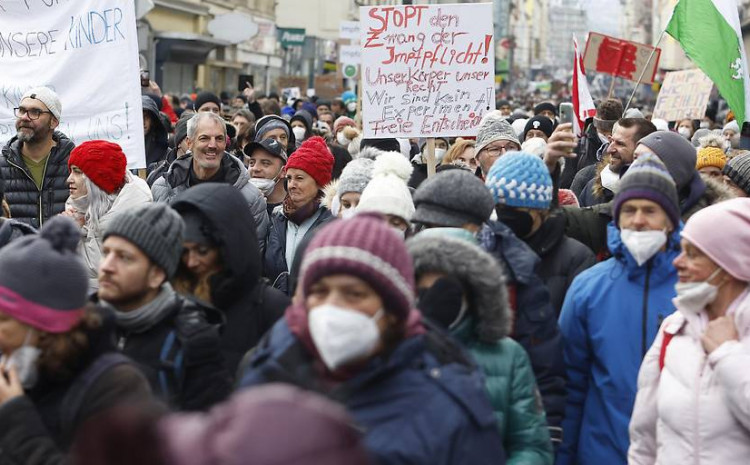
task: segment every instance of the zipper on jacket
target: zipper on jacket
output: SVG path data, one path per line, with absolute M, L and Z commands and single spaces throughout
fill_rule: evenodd
M 39 222 L 39 227 L 41 228 L 43 224 L 42 197 L 44 184 L 44 180 L 46 177 L 46 170 L 48 165 L 49 159 L 52 155 L 52 151 L 50 151 L 44 166 L 42 181 L 42 188 L 37 187 L 39 195 L 38 196 L 38 210 L 39 214 L 38 218 Z M 36 183 L 32 176 L 24 169 L 20 166 L 14 163 L 8 158 L 6 158 L 7 162 L 11 165 L 18 169 L 25 174 L 30 181 L 36 186 Z
M 644 358 L 647 352 L 648 348 L 647 340 L 648 312 L 648 296 L 649 292 L 650 276 L 652 268 L 652 264 L 650 260 L 647 264 L 647 268 L 645 282 L 643 297 L 642 308 L 642 359 Z

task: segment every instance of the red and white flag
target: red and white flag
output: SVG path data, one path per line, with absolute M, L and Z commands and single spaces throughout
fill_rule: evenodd
M 574 67 L 572 96 L 574 111 L 576 117 L 573 123 L 575 136 L 580 137 L 582 132 L 585 120 L 596 115 L 596 108 L 588 88 L 588 84 L 585 74 L 583 59 L 579 53 L 577 40 L 574 37 Z

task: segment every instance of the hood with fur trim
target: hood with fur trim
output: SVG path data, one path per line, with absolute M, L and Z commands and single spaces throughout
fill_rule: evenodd
M 719 181 L 714 178 L 701 174 L 700 176 L 706 187 L 704 192 L 698 200 L 697 203 L 685 211 L 681 215 L 683 222 L 687 222 L 688 220 L 693 214 L 702 209 L 720 202 L 731 199 L 736 197 L 729 188 Z
M 416 276 L 431 272 L 442 273 L 459 280 L 466 289 L 470 312 L 478 320 L 474 331 L 481 342 L 494 343 L 510 334 L 512 323 L 512 314 L 508 300 L 505 277 L 499 264 L 493 257 L 478 246 L 454 237 L 421 237 L 417 235 L 406 242 L 408 251 L 412 257 Z

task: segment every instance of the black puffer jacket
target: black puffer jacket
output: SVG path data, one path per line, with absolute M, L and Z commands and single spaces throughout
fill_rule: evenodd
M 210 235 L 215 243 L 220 244 L 223 270 L 210 279 L 211 302 L 224 316 L 225 322 L 220 342 L 220 347 L 230 373 L 234 374 L 243 355 L 257 344 L 260 339 L 283 314 L 290 301 L 286 295 L 268 285 L 262 278 L 261 254 L 257 245 L 255 222 L 242 195 L 232 187 L 224 184 L 208 183 L 193 187 L 178 195 L 172 205 L 177 211 L 196 210 L 202 213 L 211 224 Z M 178 274 L 186 273 L 184 269 L 179 269 Z
M 596 263 L 596 258 L 590 249 L 578 241 L 565 235 L 566 219 L 561 212 L 555 211 L 534 234 L 525 241 L 541 259 L 539 270 L 539 276 L 549 289 L 552 305 L 558 316 L 559 316 L 567 290 L 571 284 L 575 276 Z
M 53 137 L 57 144 L 50 153 L 45 170 L 45 175 L 41 191 L 37 187 L 21 156 L 21 142 L 14 136 L 2 150 L 0 158 L 0 172 L 5 184 L 5 195 L 11 210 L 11 216 L 38 229 L 49 218 L 64 211 L 66 201 L 69 195 L 67 180 L 69 174 L 68 165 L 69 155 L 75 146 L 62 132 L 54 132 Z

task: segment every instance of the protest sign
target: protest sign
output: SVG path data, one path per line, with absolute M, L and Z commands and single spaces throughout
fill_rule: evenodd
M 479 4 L 382 6 L 359 8 L 362 33 L 362 116 L 365 138 L 405 137 L 475 136 L 483 115 L 494 108 L 494 55 L 492 3 Z
M 2 76 L 0 80 L 0 144 L 16 136 L 14 111 L 26 90 L 38 86 L 48 86 L 56 91 L 62 103 L 62 114 L 58 129 L 77 144 L 94 139 L 104 139 L 120 144 L 128 158 L 128 168 L 146 168 L 138 50 L 134 4 L 132 0 L 86 0 L 66 1 L 34 0 L 13 1 L 0 0 L 0 68 Z
M 586 70 L 593 70 L 636 82 L 643 72 L 643 77 L 640 82 L 650 84 L 654 80 L 660 57 L 661 49 L 631 41 L 624 40 L 592 32 L 589 34 L 584 55 L 584 65 Z
M 659 92 L 653 115 L 653 118 L 659 118 L 669 121 L 676 121 L 684 119 L 702 119 L 705 113 L 713 86 L 713 82 L 698 68 L 694 69 L 666 73 L 665 79 Z
M 297 88 L 300 94 L 306 91 L 307 87 L 308 79 L 304 77 L 298 76 L 285 75 L 277 77 L 277 88 L 282 89 Z
M 315 88 L 315 92 L 318 97 L 325 99 L 330 99 L 339 98 L 343 91 L 343 80 L 340 74 L 336 73 L 325 74 L 316 76 L 314 80 Z

